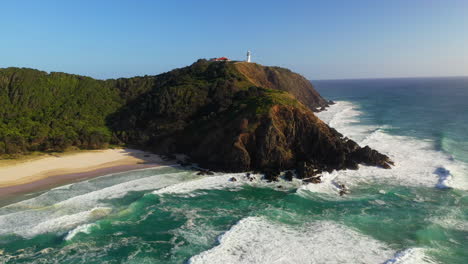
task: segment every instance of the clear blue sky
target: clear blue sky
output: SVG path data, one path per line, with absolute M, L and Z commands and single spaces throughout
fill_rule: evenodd
M 87 75 L 98 78 L 109 78 L 161 73 L 176 67 L 188 65 L 197 59 L 225 56 L 235 59 L 244 59 L 247 49 L 252 51 L 254 61 L 266 65 L 275 65 L 287 67 L 312 79 L 323 79 L 428 76 L 453 76 L 468 75 L 468 0 L 344 0 L 340 1 L 326 0 L 321 1 L 303 0 L 264 1 L 182 0 L 55 0 L 12 0 L 2 2 L 0 6 L 0 67 L 16 66 L 36 68 L 47 71 L 59 71 Z

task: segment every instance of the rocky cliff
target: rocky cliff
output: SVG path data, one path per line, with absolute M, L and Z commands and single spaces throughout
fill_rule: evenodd
M 368 148 L 362 148 L 333 129 L 316 117 L 312 110 L 327 106 L 328 102 L 319 95 L 305 78 L 286 69 L 275 67 L 265 67 L 257 64 L 233 62 L 209 62 L 201 60 L 190 66 L 173 72 L 173 76 L 165 76 L 166 81 L 124 108 L 111 119 L 117 135 L 123 141 L 146 146 L 159 153 L 184 153 L 202 166 L 208 168 L 227 171 L 248 171 L 277 172 L 282 170 L 299 169 L 301 177 L 308 177 L 325 170 L 330 171 L 334 169 L 357 169 L 359 164 L 363 164 L 390 168 L 391 162 L 388 157 Z
M 86 77 L 62 73 L 46 73 L 35 70 L 14 68 L 0 69 L 0 155 L 37 150 L 62 150 L 72 146 L 83 148 L 99 148 L 111 143 L 128 145 L 153 151 L 162 154 L 184 153 L 205 168 L 227 171 L 250 171 L 277 172 L 281 170 L 297 169 L 300 177 L 309 177 L 324 170 L 343 169 L 357 169 L 359 164 L 390 168 L 391 161 L 385 156 L 367 147 L 362 148 L 317 118 L 313 112 L 328 106 L 329 102 L 320 96 L 305 78 L 284 68 L 263 66 L 258 64 L 241 62 L 212 62 L 205 60 L 199 60 L 192 65 L 155 76 L 148 76 L 101 81 Z

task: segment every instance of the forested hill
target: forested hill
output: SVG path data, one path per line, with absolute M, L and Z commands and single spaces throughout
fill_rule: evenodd
M 106 82 L 96 80 L 86 77 L 62 73 L 50 73 L 24 68 L 8 68 L 0 70 L 0 153 L 12 154 L 35 150 L 63 150 L 72 145 L 84 148 L 97 148 L 102 147 L 110 141 L 111 133 L 105 124 L 105 117 L 118 109 L 122 101 L 117 90 Z
M 205 60 L 199 60 L 192 65 L 155 76 L 147 76 L 104 81 L 81 76 L 62 73 L 47 73 L 36 70 L 15 68 L 0 69 L 0 154 L 24 153 L 30 151 L 62 151 L 72 146 L 85 149 L 105 148 L 109 143 L 127 144 L 164 154 L 185 153 L 199 164 L 208 168 L 235 171 L 260 170 L 282 170 L 302 167 L 301 171 L 308 170 L 315 173 L 320 170 L 356 168 L 359 163 L 387 167 L 391 160 L 369 148 L 361 148 L 354 142 L 345 138 L 316 117 L 312 112 L 329 105 L 305 78 L 286 69 L 242 62 L 212 62 Z
M 37 70 L 25 68 L 10 68 L 0 69 L 0 154 L 11 154 L 32 151 L 61 151 L 71 146 L 87 149 L 93 149 L 105 147 L 108 143 L 120 141 L 112 138 L 112 128 L 118 126 L 106 121 L 108 116 L 134 101 L 141 95 L 150 91 L 161 93 L 185 93 L 185 98 L 173 105 L 173 109 L 168 109 L 160 115 L 168 114 L 167 118 L 183 114 L 197 108 L 201 101 L 197 102 L 201 96 L 200 92 L 209 92 L 212 87 L 221 84 L 231 86 L 235 83 L 245 86 L 252 85 L 230 65 L 223 63 L 211 63 L 204 60 L 200 60 L 193 65 L 156 76 L 137 77 L 103 81 L 83 76 L 56 72 L 48 73 Z M 140 107 L 163 107 L 169 103 L 164 99 L 175 99 L 168 95 L 154 105 L 140 105 Z M 217 89 L 218 94 L 224 89 Z M 213 99 L 217 100 L 216 96 L 224 95 L 214 95 Z M 132 119 L 127 120 L 132 123 Z
M 123 79 L 102 81 L 83 76 L 56 72 L 48 73 L 37 70 L 25 68 L 6 68 L 0 70 L 0 154 L 10 154 L 23 153 L 31 151 L 62 151 L 72 146 L 85 149 L 94 149 L 106 147 L 112 141 L 112 133 L 105 119 L 125 104 L 153 87 L 155 77 L 138 77 Z

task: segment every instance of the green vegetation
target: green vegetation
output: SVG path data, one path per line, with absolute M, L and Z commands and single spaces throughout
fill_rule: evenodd
M 123 142 L 142 146 L 159 144 L 160 137 L 165 137 L 181 131 L 198 120 L 207 120 L 228 109 L 233 103 L 238 92 L 246 90 L 251 86 L 235 68 L 232 63 L 224 62 L 209 62 L 205 60 L 200 60 L 190 66 L 156 76 L 155 87 L 150 91 L 141 95 L 137 99 L 130 102 L 113 114 L 109 116 L 108 121 L 117 138 Z
M 182 131 L 198 123 L 209 121 L 221 116 L 234 118 L 239 113 L 257 115 L 266 114 L 273 104 L 292 105 L 298 107 L 305 107 L 287 92 L 257 87 L 238 70 L 234 62 L 209 62 L 205 60 L 200 60 L 190 66 L 174 70 L 160 75 L 118 79 L 114 80 L 97 80 L 87 77 L 62 73 L 48 73 L 32 69 L 20 68 L 12 68 L 0 69 L 0 156 L 4 156 L 40 151 L 63 151 L 72 147 L 83 149 L 94 149 L 106 147 L 110 144 L 129 144 L 141 146 L 148 146 L 162 138 Z
M 255 96 L 249 98 L 249 104 L 255 107 L 255 112 L 258 114 L 265 114 L 270 110 L 273 105 L 284 105 L 296 107 L 305 109 L 305 107 L 290 94 L 286 92 L 277 90 L 266 89 L 262 89 L 264 96 L 257 97 Z
M 105 126 L 105 116 L 115 111 L 119 106 L 120 99 L 116 90 L 110 87 L 104 82 L 85 77 L 61 73 L 48 73 L 30 69 L 9 68 L 0 70 L 0 154 L 7 154 L 22 153 L 32 151 L 61 151 L 71 146 L 93 149 L 102 147 L 109 143 L 111 136 L 111 131 Z

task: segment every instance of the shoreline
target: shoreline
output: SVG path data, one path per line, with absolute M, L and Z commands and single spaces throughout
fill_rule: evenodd
M 138 150 L 130 149 L 108 149 L 104 150 L 88 151 L 60 156 L 46 156 L 36 159 L 17 163 L 0 167 L 0 207 L 7 201 L 23 195 L 31 194 L 54 188 L 60 186 L 85 180 L 109 174 L 141 169 L 156 167 L 170 164 L 161 159 L 158 155 Z

